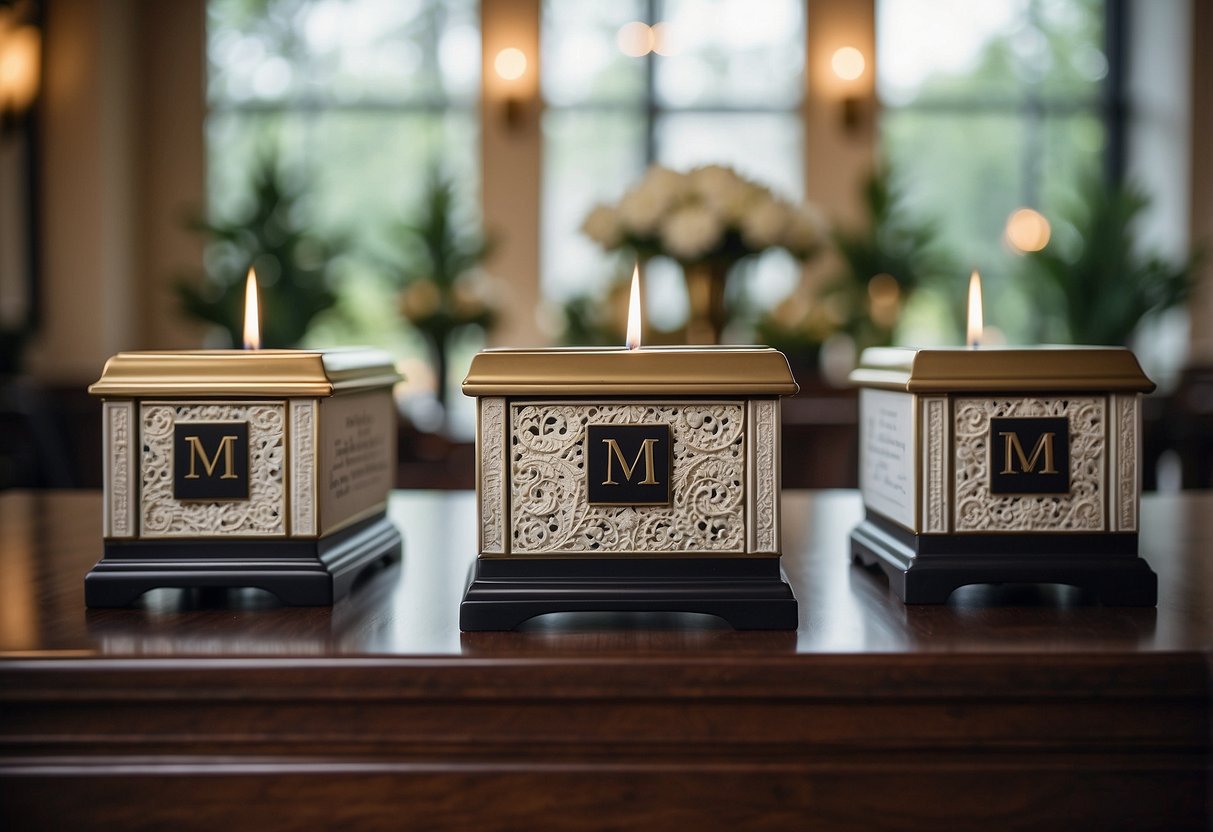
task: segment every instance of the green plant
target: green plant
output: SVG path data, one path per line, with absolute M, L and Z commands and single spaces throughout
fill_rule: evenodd
M 802 293 L 795 293 L 759 319 L 755 326 L 759 342 L 776 348 L 788 355 L 790 361 L 807 366 L 815 366 L 823 342 L 838 330 L 838 323 L 830 319 L 829 312 L 822 303 L 808 303 Z
M 757 322 L 757 332 L 764 341 L 811 363 L 823 343 L 838 332 L 849 336 L 857 348 L 890 344 L 906 302 L 915 291 L 934 276 L 954 273 L 950 256 L 941 248 L 937 223 L 914 215 L 906 206 L 902 186 L 887 163 L 876 168 L 861 185 L 865 219 L 856 226 L 835 229 L 829 237 L 841 266 L 813 293 L 803 287 Z
M 183 310 L 193 318 L 216 325 L 226 331 L 233 346 L 242 342 L 245 277 L 250 266 L 256 270 L 260 293 L 262 346 L 280 348 L 299 345 L 314 318 L 334 305 L 337 299 L 328 279 L 329 268 L 341 244 L 313 232 L 301 217 L 302 194 L 283 173 L 275 154 L 266 154 L 260 159 L 250 178 L 251 197 L 248 210 L 236 218 L 191 222 L 191 228 L 208 237 L 206 280 L 179 281 L 175 287 Z
M 560 338 L 564 344 L 574 346 L 616 346 L 623 343 L 625 335 L 609 320 L 604 299 L 595 295 L 584 294 L 573 297 L 564 302 L 561 308 L 564 327 Z
M 1075 232 L 1067 238 L 1057 239 L 1038 252 L 1029 253 L 1024 259 L 1027 281 L 1049 294 L 1045 308 L 1055 308 L 1065 331 L 1063 336 L 1073 343 L 1100 345 L 1125 345 L 1143 319 L 1186 301 L 1199 255 L 1193 254 L 1181 263 L 1173 263 L 1155 252 L 1145 251 L 1137 238 L 1136 223 L 1151 201 L 1142 188 L 1130 183 L 1116 185 L 1105 182 L 1102 177 L 1089 176 L 1080 187 L 1081 199 L 1065 216 Z
M 827 285 L 824 294 L 845 311 L 841 329 L 850 335 L 858 348 L 890 345 L 902 310 L 913 292 L 934 276 L 955 273 L 948 254 L 941 249 L 937 224 L 933 219 L 919 217 L 906 207 L 903 187 L 888 163 L 876 168 L 864 182 L 862 192 L 866 218 L 861 226 L 836 229 L 831 238 L 842 263 L 842 269 Z
M 468 328 L 491 329 L 496 319 L 486 279 L 479 266 L 491 251 L 492 243 L 479 229 L 470 229 L 459 221 L 455 184 L 436 170 L 431 170 L 418 210 L 411 221 L 395 224 L 393 237 L 395 255 L 385 265 L 391 280 L 400 291 L 400 308 L 403 315 L 421 334 L 430 348 L 438 382 L 437 397 L 444 405 L 449 348 L 452 337 Z

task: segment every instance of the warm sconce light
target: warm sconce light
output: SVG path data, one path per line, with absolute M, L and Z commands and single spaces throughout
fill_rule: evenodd
M 835 50 L 831 58 L 831 69 L 836 78 L 840 81 L 845 92 L 842 98 L 842 123 L 847 132 L 853 132 L 859 127 L 862 120 L 862 100 L 856 89 L 856 84 L 866 71 L 866 59 L 860 50 L 852 46 L 845 46 Z
M 21 4 L 6 12 L 0 12 L 0 124 L 7 125 L 25 113 L 34 102 L 39 88 L 40 70 L 41 35 L 37 27 L 22 22 L 25 15 Z
M 866 65 L 865 58 L 859 50 L 853 47 L 848 46 L 837 49 L 834 53 L 831 60 L 831 67 L 837 77 L 844 81 L 856 81 L 863 75 Z
M 515 81 L 519 79 L 525 74 L 528 64 L 526 56 L 520 49 L 511 47 L 500 50 L 497 54 L 494 61 L 494 68 L 499 77 L 507 81 Z
M 510 130 L 516 129 L 521 123 L 523 107 L 523 99 L 519 83 L 528 70 L 528 59 L 523 51 L 514 47 L 507 47 L 497 52 L 493 62 L 494 72 L 503 83 L 504 97 L 504 122 Z

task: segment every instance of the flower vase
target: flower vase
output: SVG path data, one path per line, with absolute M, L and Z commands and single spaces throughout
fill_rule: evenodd
M 689 300 L 690 314 L 687 329 L 687 342 L 693 344 L 721 344 L 723 331 L 728 321 L 728 314 L 725 303 L 725 291 L 728 278 L 733 262 L 708 262 L 685 266 L 684 273 Z

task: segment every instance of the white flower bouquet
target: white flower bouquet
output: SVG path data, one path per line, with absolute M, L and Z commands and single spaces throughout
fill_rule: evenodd
M 580 230 L 605 250 L 631 249 L 638 257 L 667 256 L 688 267 L 711 263 L 729 265 L 772 248 L 782 248 L 802 262 L 815 254 L 825 239 L 826 229 L 822 214 L 811 203 L 794 204 L 774 194 L 769 187 L 745 178 L 731 168 L 712 164 L 681 173 L 655 164 L 614 204 L 598 203 L 585 218 Z

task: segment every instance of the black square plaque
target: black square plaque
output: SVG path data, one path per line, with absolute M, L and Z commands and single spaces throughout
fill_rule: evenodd
M 592 505 L 669 505 L 671 498 L 671 461 L 672 453 L 669 425 L 623 425 L 602 424 L 587 426 L 586 470 L 588 503 Z
M 174 498 L 178 500 L 201 501 L 246 500 L 249 496 L 249 426 L 247 422 L 224 422 L 192 423 L 175 423 L 173 451 Z
M 994 494 L 1067 494 L 1070 490 L 1069 425 L 1065 417 L 1025 417 L 1021 418 L 991 418 L 990 423 L 990 491 Z

